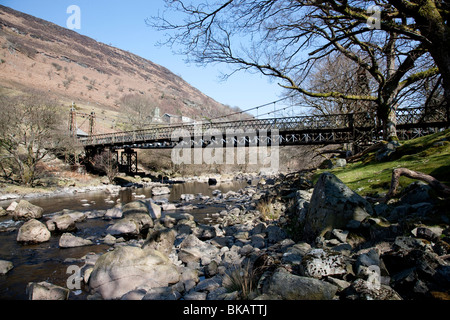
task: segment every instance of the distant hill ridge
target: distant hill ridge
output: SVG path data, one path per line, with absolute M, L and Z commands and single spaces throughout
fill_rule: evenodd
M 47 21 L 28 15 L 0 5 L 0 88 L 15 92 L 31 88 L 48 92 L 67 103 L 74 101 L 77 105 L 88 106 L 106 117 L 121 113 L 120 98 L 128 94 L 140 94 L 149 97 L 160 109 L 161 114 L 167 113 L 187 116 L 193 118 L 212 118 L 231 113 L 232 109 L 210 98 L 164 67 L 129 52 L 98 42 L 93 39 Z M 112 127 L 105 123 L 99 129 L 99 133 L 111 131 Z

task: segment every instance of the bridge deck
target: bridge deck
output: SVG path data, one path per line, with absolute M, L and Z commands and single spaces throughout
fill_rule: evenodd
M 367 112 L 347 114 L 300 116 L 290 117 L 221 122 L 205 122 L 171 126 L 154 127 L 149 129 L 94 135 L 79 139 L 80 143 L 86 148 L 171 148 L 180 143 L 188 144 L 192 146 L 200 144 L 204 146 L 213 142 L 219 145 L 246 145 L 257 144 L 261 137 L 268 136 L 270 141 L 277 136 L 279 145 L 311 144 L 325 144 L 353 142 L 378 139 L 380 134 L 380 128 L 376 126 L 375 114 Z M 400 138 L 407 139 L 415 136 L 424 134 L 432 128 L 443 128 L 449 126 L 448 110 L 442 109 L 430 111 L 423 108 L 406 108 L 397 110 L 397 128 Z

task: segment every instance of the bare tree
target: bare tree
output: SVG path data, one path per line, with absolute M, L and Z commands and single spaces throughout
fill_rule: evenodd
M 279 81 L 280 86 L 313 98 L 332 99 L 355 101 L 372 101 L 376 103 L 378 117 L 384 128 L 385 138 L 396 138 L 395 111 L 399 104 L 399 94 L 418 82 L 441 73 L 446 100 L 450 100 L 450 58 L 448 50 L 450 38 L 446 23 L 449 13 L 447 1 L 382 1 L 338 0 L 330 1 L 296 0 L 236 1 L 198 2 L 194 4 L 181 0 L 166 0 L 168 11 L 148 21 L 149 25 L 168 32 L 167 43 L 196 63 L 212 63 L 223 62 L 235 67 L 233 73 L 242 70 L 259 72 Z M 309 75 L 315 65 L 337 51 L 367 73 L 375 85 L 369 92 L 321 91 L 310 85 Z M 375 20 L 378 25 L 375 29 L 367 24 L 374 16 L 374 11 L 368 9 L 375 4 L 381 10 Z M 167 18 L 172 10 L 182 14 Z M 438 35 L 431 34 L 434 25 Z
M 33 185 L 36 179 L 37 167 L 38 163 L 47 155 L 57 142 L 56 138 L 61 132 L 60 127 L 62 120 L 59 106 L 56 102 L 50 99 L 41 92 L 30 92 L 24 95 L 13 97 L 8 97 L 4 95 L 0 95 L 0 105 L 2 112 L 0 119 L 0 151 L 4 159 L 7 159 L 6 167 L 2 165 L 4 173 L 9 172 L 9 179 L 17 176 L 20 183 L 26 185 Z
M 143 129 L 149 127 L 152 123 L 156 106 L 155 101 L 148 97 L 140 94 L 129 94 L 122 97 L 120 101 L 122 107 L 124 112 L 127 116 L 129 125 L 131 123 L 131 128 L 136 130 Z
M 102 153 L 98 154 L 94 157 L 93 162 L 94 168 L 98 170 L 106 175 L 110 183 L 114 183 L 114 179 L 117 175 L 119 171 L 119 169 L 117 161 L 113 158 L 112 153 L 109 149 L 102 151 Z
M 323 58 L 318 64 L 316 64 L 310 75 L 310 85 L 318 92 L 342 92 L 348 95 L 352 94 L 356 95 L 365 96 L 371 95 L 376 86 L 367 71 L 341 54 L 337 53 L 333 53 Z M 302 95 L 296 95 L 293 100 L 299 104 L 314 108 L 312 113 L 327 114 L 341 114 L 368 111 L 372 112 L 376 110 L 375 102 L 371 101 L 328 98 L 315 98 Z M 293 94 L 287 90 L 286 95 Z

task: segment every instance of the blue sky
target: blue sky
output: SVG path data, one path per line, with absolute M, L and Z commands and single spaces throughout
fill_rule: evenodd
M 101 42 L 129 51 L 163 66 L 180 76 L 192 85 L 219 102 L 233 106 L 237 106 L 245 110 L 277 100 L 281 97 L 282 89 L 275 83 L 270 83 L 268 79 L 262 75 L 243 72 L 236 73 L 226 81 L 219 81 L 220 74 L 230 72 L 229 66 L 223 64 L 201 67 L 184 63 L 184 57 L 173 54 L 170 48 L 156 46 L 156 43 L 164 38 L 164 34 L 149 27 L 145 24 L 145 19 L 156 15 L 164 10 L 164 0 L 132 0 L 128 1 L 116 0 L 0 0 L 0 4 L 54 23 L 63 27 L 67 27 L 67 19 L 71 16 L 67 12 L 67 8 L 71 5 L 79 5 L 81 12 L 81 29 L 75 31 Z M 259 115 L 273 110 L 273 105 L 258 110 Z M 276 108 L 281 108 L 281 104 L 277 104 Z M 256 111 L 252 112 L 256 116 Z

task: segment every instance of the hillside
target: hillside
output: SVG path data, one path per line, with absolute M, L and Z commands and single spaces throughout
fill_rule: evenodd
M 36 89 L 46 92 L 59 99 L 69 112 L 69 107 L 74 101 L 81 112 L 96 112 L 98 119 L 95 133 L 110 132 L 115 129 L 120 130 L 114 126 L 114 120 L 120 117 L 121 109 L 120 100 L 124 95 L 131 94 L 144 95 L 151 99 L 160 110 L 161 116 L 165 113 L 188 116 L 192 118 L 208 117 L 212 118 L 232 112 L 229 108 L 210 98 L 164 67 L 136 55 L 102 43 L 51 23 L 0 5 L 0 89 L 8 94 L 16 94 L 28 89 Z

